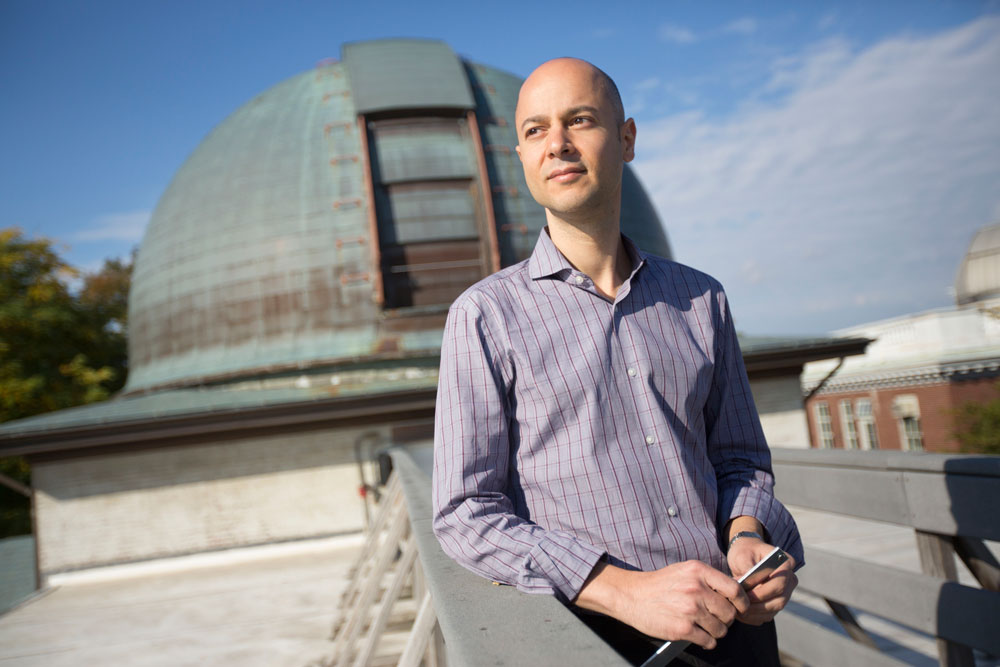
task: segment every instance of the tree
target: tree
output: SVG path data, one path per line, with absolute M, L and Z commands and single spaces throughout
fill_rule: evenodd
M 127 368 L 127 298 L 135 252 L 127 262 L 109 258 L 98 272 L 82 275 L 61 259 L 48 239 L 26 239 L 18 228 L 0 229 L 0 422 L 106 399 L 123 386 Z M 30 531 L 26 499 L 5 488 L 0 488 L 0 537 Z M 23 484 L 29 484 L 29 469 L 24 459 L 9 457 L 0 460 L 0 473 Z M 82 278 L 78 291 L 71 289 L 70 282 Z
M 954 411 L 955 435 L 961 446 L 962 452 L 1000 455 L 1000 397 L 988 402 L 976 402 L 970 401 L 961 405 Z M 1000 391 L 1000 382 L 996 386 Z
M 0 539 L 7 537 L 26 534 L 30 534 L 32 530 L 30 512 L 30 502 L 28 498 L 6 486 L 0 485 Z M 22 457 L 0 457 L 0 474 L 27 487 L 30 483 L 30 471 L 27 461 Z
M 80 273 L 61 260 L 48 239 L 26 240 L 19 229 L 2 229 L 0 233 L 0 422 L 105 399 L 123 385 L 126 368 L 125 309 L 131 266 L 118 260 L 106 260 L 103 268 L 95 274 L 84 276 L 80 291 L 74 294 L 67 284 Z
M 127 372 L 127 333 L 128 297 L 137 249 L 133 248 L 128 260 L 113 258 L 106 259 L 101 269 L 96 272 L 84 275 L 82 286 L 77 296 L 81 307 L 89 323 L 88 331 L 92 336 L 92 346 L 89 358 L 95 367 L 108 368 L 114 370 L 114 377 L 104 382 L 102 386 L 112 393 L 120 389 L 124 384 Z

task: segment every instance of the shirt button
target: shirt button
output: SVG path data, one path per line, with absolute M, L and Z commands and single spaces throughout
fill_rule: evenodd
M 654 444 L 655 440 L 655 438 L 651 435 L 646 435 L 645 440 L 646 444 L 650 445 Z
M 627 374 L 631 377 L 635 377 L 637 373 L 636 369 L 634 368 L 628 368 L 627 370 Z
M 585 280 L 583 276 L 581 275 L 576 275 L 574 279 L 577 284 L 582 284 Z
M 677 510 L 674 505 L 673 507 L 672 505 L 667 508 L 667 512 L 670 517 L 676 517 L 677 515 Z

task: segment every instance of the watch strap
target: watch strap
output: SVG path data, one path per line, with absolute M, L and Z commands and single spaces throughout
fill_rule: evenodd
M 733 545 L 737 540 L 741 538 L 750 537 L 758 539 L 763 541 L 763 537 L 759 533 L 751 531 L 741 531 L 734 535 L 731 539 L 728 544 L 727 551 L 731 549 Z

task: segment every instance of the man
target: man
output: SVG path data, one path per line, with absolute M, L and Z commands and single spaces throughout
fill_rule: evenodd
M 803 558 L 794 520 L 773 497 L 769 455 L 749 389 L 727 302 L 721 286 L 706 274 L 638 250 L 619 231 L 623 164 L 633 159 L 637 126 L 625 117 L 616 87 L 607 75 L 585 61 L 563 58 L 544 63 L 523 82 L 516 109 L 517 149 L 532 196 L 545 208 L 547 223 L 529 260 L 498 272 L 469 289 L 451 306 L 443 344 L 435 431 L 434 528 L 444 551 L 475 573 L 529 592 L 551 593 L 585 611 L 581 616 L 632 660 L 640 661 L 656 648 L 647 638 L 692 641 L 695 654 L 714 664 L 778 664 L 772 617 L 785 605 L 796 583 L 793 566 Z M 782 545 L 793 560 L 747 594 L 733 580 L 771 550 L 770 544 Z

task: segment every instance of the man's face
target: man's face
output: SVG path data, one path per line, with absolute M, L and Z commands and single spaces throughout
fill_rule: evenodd
M 599 74 L 586 62 L 569 59 L 560 59 L 543 64 L 524 83 L 518 101 L 516 119 L 519 142 L 516 150 L 521 160 L 529 190 L 536 201 L 556 216 L 566 219 L 616 211 L 620 201 L 622 165 L 634 157 L 635 126 L 631 118 L 620 126 Z

